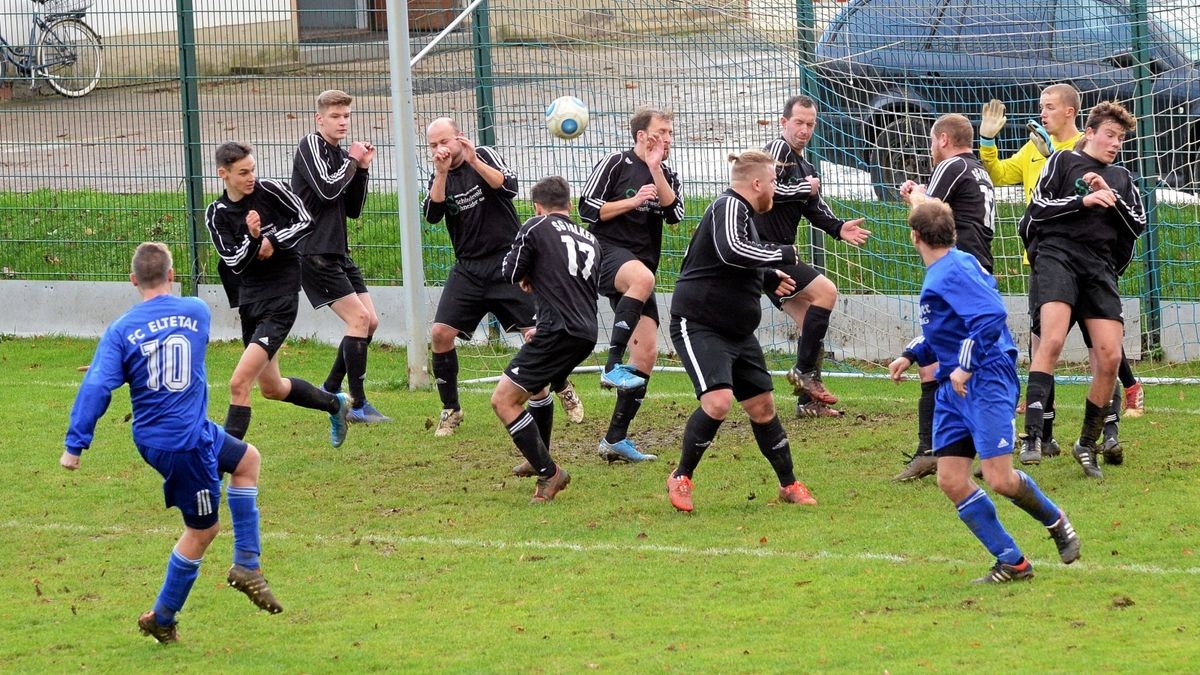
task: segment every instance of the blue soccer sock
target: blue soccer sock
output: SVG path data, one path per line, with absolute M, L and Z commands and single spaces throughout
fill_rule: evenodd
M 1017 470 L 1016 472 L 1020 478 L 1021 484 L 1016 494 L 1009 498 L 1013 503 L 1047 527 L 1054 525 L 1060 517 L 1060 510 L 1039 488 L 1034 480 L 1023 471 Z
M 993 502 L 982 489 L 977 488 L 976 491 L 956 505 L 960 518 L 993 556 L 1001 562 L 1010 565 L 1019 564 L 1023 558 L 1023 554 L 999 521 Z
M 259 513 L 257 502 L 258 486 L 240 487 L 229 486 L 226 492 L 233 527 L 234 563 L 250 569 L 260 568 L 259 557 L 261 551 Z
M 154 606 L 156 621 L 161 625 L 170 625 L 175 623 L 175 614 L 181 610 L 199 574 L 202 559 L 192 560 L 173 550 L 169 558 L 165 579 L 159 593 Z

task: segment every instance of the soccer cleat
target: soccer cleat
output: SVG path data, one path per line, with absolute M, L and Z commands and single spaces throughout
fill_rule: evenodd
M 627 364 L 618 364 L 610 370 L 600 372 L 600 383 L 602 388 L 610 389 L 614 388 L 623 391 L 630 391 L 646 385 L 646 380 L 633 372 L 634 368 Z
M 353 408 L 348 419 L 351 423 L 360 424 L 372 424 L 393 422 L 392 418 L 384 415 L 379 411 L 368 401 L 364 401 L 362 406 Z
M 464 415 L 463 410 L 443 409 L 440 414 L 439 418 L 439 422 L 435 431 L 435 436 L 442 437 L 452 435 L 463 419 Z
M 603 439 L 599 442 L 598 451 L 599 456 L 610 463 L 619 462 L 637 463 L 656 460 L 658 456 L 651 454 L 645 454 L 639 451 L 633 442 L 627 438 L 612 444 Z
M 900 482 L 906 482 L 922 478 L 926 476 L 936 474 L 937 470 L 937 459 L 932 454 L 926 453 L 916 453 L 910 457 L 903 471 L 892 478 L 893 481 Z
M 1099 479 L 1104 477 L 1097 464 L 1096 457 L 1096 450 L 1094 446 L 1085 446 L 1076 441 L 1073 448 L 1073 456 L 1083 469 L 1086 477 Z
M 1017 565 L 1010 565 L 997 561 L 988 574 L 983 577 L 975 579 L 971 583 L 1004 583 L 1014 581 L 1033 579 L 1034 574 L 1032 564 L 1026 559 Z
M 537 473 L 528 460 L 524 460 L 521 464 L 514 466 L 511 471 L 513 476 L 523 478 L 536 476 Z
M 831 407 L 826 404 L 816 400 L 812 400 L 804 403 L 798 403 L 796 409 L 796 414 L 798 418 L 835 418 L 842 417 L 844 413 Z
M 787 486 L 781 486 L 779 490 L 779 498 L 781 502 L 806 505 L 816 505 L 817 501 L 811 494 L 807 487 L 802 483 L 797 481 Z
M 1060 519 L 1054 524 L 1047 527 L 1051 538 L 1056 544 L 1062 563 L 1071 564 L 1080 558 L 1080 540 L 1072 525 L 1064 512 L 1060 511 Z
M 266 580 L 259 569 L 251 569 L 234 563 L 229 570 L 227 577 L 228 585 L 244 593 L 254 605 L 273 614 L 281 613 L 283 608 L 273 595 Z
M 797 396 L 806 394 L 815 401 L 827 404 L 837 403 L 838 398 L 826 389 L 820 377 L 816 371 L 801 372 L 797 367 L 793 367 L 786 374 L 787 379 L 793 386 L 793 394 Z
M 1060 456 L 1062 453 L 1060 446 L 1056 439 L 1051 438 L 1048 441 L 1043 438 L 1041 448 L 1043 458 L 1048 458 Z
M 569 421 L 576 424 L 582 423 L 584 419 L 584 409 L 583 404 L 576 391 L 572 383 L 568 380 L 561 391 L 557 392 L 558 397 L 564 411 Z
M 1022 433 L 1018 435 L 1016 444 L 1019 460 L 1022 465 L 1039 465 L 1043 458 L 1042 445 L 1042 439 L 1036 436 L 1031 438 L 1028 434 Z
M 689 477 L 685 476 L 676 476 L 672 474 L 667 477 L 666 484 L 670 502 L 675 509 L 685 512 L 689 512 L 693 511 L 693 502 L 692 495 L 694 487 L 693 483 Z
M 1141 382 L 1137 382 L 1124 390 L 1124 414 L 1128 417 L 1139 417 L 1145 414 L 1144 390 Z
M 1100 449 L 1101 456 L 1106 464 L 1111 465 L 1121 465 L 1123 462 L 1123 449 L 1119 441 L 1116 437 L 1108 437 L 1103 443 Z
M 530 504 L 540 504 L 553 500 L 557 494 L 566 488 L 571 480 L 570 475 L 560 467 L 556 467 L 555 474 L 548 478 L 539 478 L 536 482 L 536 487 L 534 495 L 531 500 Z
M 352 409 L 351 404 L 351 399 L 347 394 L 338 392 L 335 396 L 339 404 L 339 408 L 338 412 L 329 415 L 330 425 L 330 437 L 331 443 L 334 448 L 339 448 L 344 442 L 347 436 L 349 426 L 348 417 Z
M 160 644 L 168 644 L 178 642 L 178 636 L 177 623 L 173 623 L 169 625 L 162 625 L 158 623 L 153 610 L 144 613 L 140 616 L 137 623 L 139 628 L 144 635 L 153 636 Z

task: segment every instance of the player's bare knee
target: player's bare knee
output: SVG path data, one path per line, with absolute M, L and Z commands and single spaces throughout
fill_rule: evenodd
M 270 381 L 259 381 L 259 389 L 265 399 L 278 401 L 285 399 L 291 389 L 285 386 L 282 380 Z
M 190 539 L 192 544 L 197 547 L 203 552 L 215 539 L 219 533 L 220 529 L 219 522 L 207 528 L 202 529 L 198 528 L 186 527 L 185 538 Z
M 454 349 L 457 331 L 453 328 L 444 324 L 435 323 L 432 328 L 431 333 L 431 344 L 432 348 L 435 353 L 444 353 Z
M 243 400 L 250 397 L 253 382 L 253 378 L 247 376 L 235 371 L 230 380 L 230 388 L 231 398 L 235 400 Z
M 1004 471 L 990 471 L 985 470 L 984 478 L 990 489 L 998 494 L 1007 497 L 1012 497 L 1016 495 L 1020 485 L 1020 480 L 1018 475 L 1014 470 L 1009 467 Z
M 837 299 L 838 291 L 833 282 L 823 275 L 818 277 L 803 290 L 811 304 L 829 309 L 833 308 Z
M 732 406 L 733 400 L 732 390 L 726 389 L 719 389 L 707 392 L 700 398 L 700 404 L 706 415 L 715 420 L 724 420 L 727 416 Z
M 255 446 L 248 444 L 246 450 L 233 473 L 233 477 L 239 479 L 252 479 L 256 482 L 259 475 L 261 463 L 261 455 Z
M 379 326 L 379 317 L 375 312 L 371 312 L 369 316 L 368 331 L 368 336 L 373 336 L 377 330 Z
M 957 503 L 970 494 L 971 489 L 973 486 L 969 479 L 951 472 L 943 472 L 939 471 L 936 475 L 939 488 L 952 502 Z
M 1061 354 L 1065 344 L 1065 336 L 1051 336 L 1043 335 L 1040 340 L 1037 352 L 1040 357 L 1048 357 L 1053 356 L 1057 361 L 1057 357 Z
M 653 294 L 655 283 L 654 274 L 643 264 L 632 262 L 625 264 L 618 273 L 620 280 L 626 288 L 622 292 L 626 295 L 644 300 L 649 298 Z

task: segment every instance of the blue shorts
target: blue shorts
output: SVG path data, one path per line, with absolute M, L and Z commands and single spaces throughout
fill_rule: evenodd
M 147 447 L 138 448 L 143 459 L 158 471 L 164 480 L 163 487 L 166 508 L 178 507 L 182 513 L 184 522 L 189 528 L 206 529 L 218 523 L 221 490 L 218 468 L 222 457 L 227 464 L 236 456 L 238 462 L 246 449 L 245 443 L 227 434 L 221 427 L 209 420 L 196 446 L 191 448 L 165 450 Z
M 1019 384 L 1014 363 L 1006 361 L 988 364 L 978 369 L 967 383 L 967 397 L 958 396 L 949 380 L 941 382 L 936 394 L 933 427 L 933 440 L 935 456 L 942 449 L 969 438 L 981 460 L 1012 453 L 1015 436 L 1014 410 L 1019 396 Z

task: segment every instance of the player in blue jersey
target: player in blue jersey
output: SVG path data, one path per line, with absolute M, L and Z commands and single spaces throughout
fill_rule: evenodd
M 1073 563 L 1080 555 L 1080 541 L 1064 511 L 1047 498 L 1028 474 L 1013 469 L 1012 454 L 1015 432 L 1012 414 L 1019 392 L 1016 365 L 1017 352 L 1006 324 L 1007 313 L 995 281 L 974 256 L 955 248 L 955 222 L 949 205 L 932 198 L 915 206 L 909 215 L 910 237 L 927 268 L 920 296 L 920 319 L 923 335 L 888 366 L 891 377 L 898 382 L 913 362 L 923 365 L 938 362 L 933 439 L 939 486 L 956 506 L 959 516 L 997 561 L 988 574 L 975 582 L 994 583 L 1032 578 L 1033 567 L 1001 524 L 991 498 L 971 480 L 971 463 L 978 453 L 987 485 L 1046 526 L 1064 564 Z
M 139 616 L 138 628 L 163 644 L 178 641 L 175 615 L 183 606 L 198 575 L 204 553 L 217 534 L 221 473 L 231 473 L 227 494 L 234 533 L 234 563 L 228 574 L 228 583 L 247 595 L 255 605 L 274 614 L 282 611 L 261 572 L 257 485 L 261 458 L 257 449 L 230 435 L 207 418 L 206 347 L 209 339 L 210 311 L 201 299 L 171 296 L 174 276 L 171 255 L 164 243 L 142 243 L 132 259 L 131 279 L 144 300 L 111 324 L 102 337 L 74 402 L 60 465 L 69 470 L 79 469 L 82 452 L 91 445 L 97 422 L 109 407 L 112 391 L 128 383 L 133 411 L 132 437 L 141 456 L 163 476 L 166 507 L 179 507 L 186 527 L 169 558 L 166 576 L 153 609 Z

